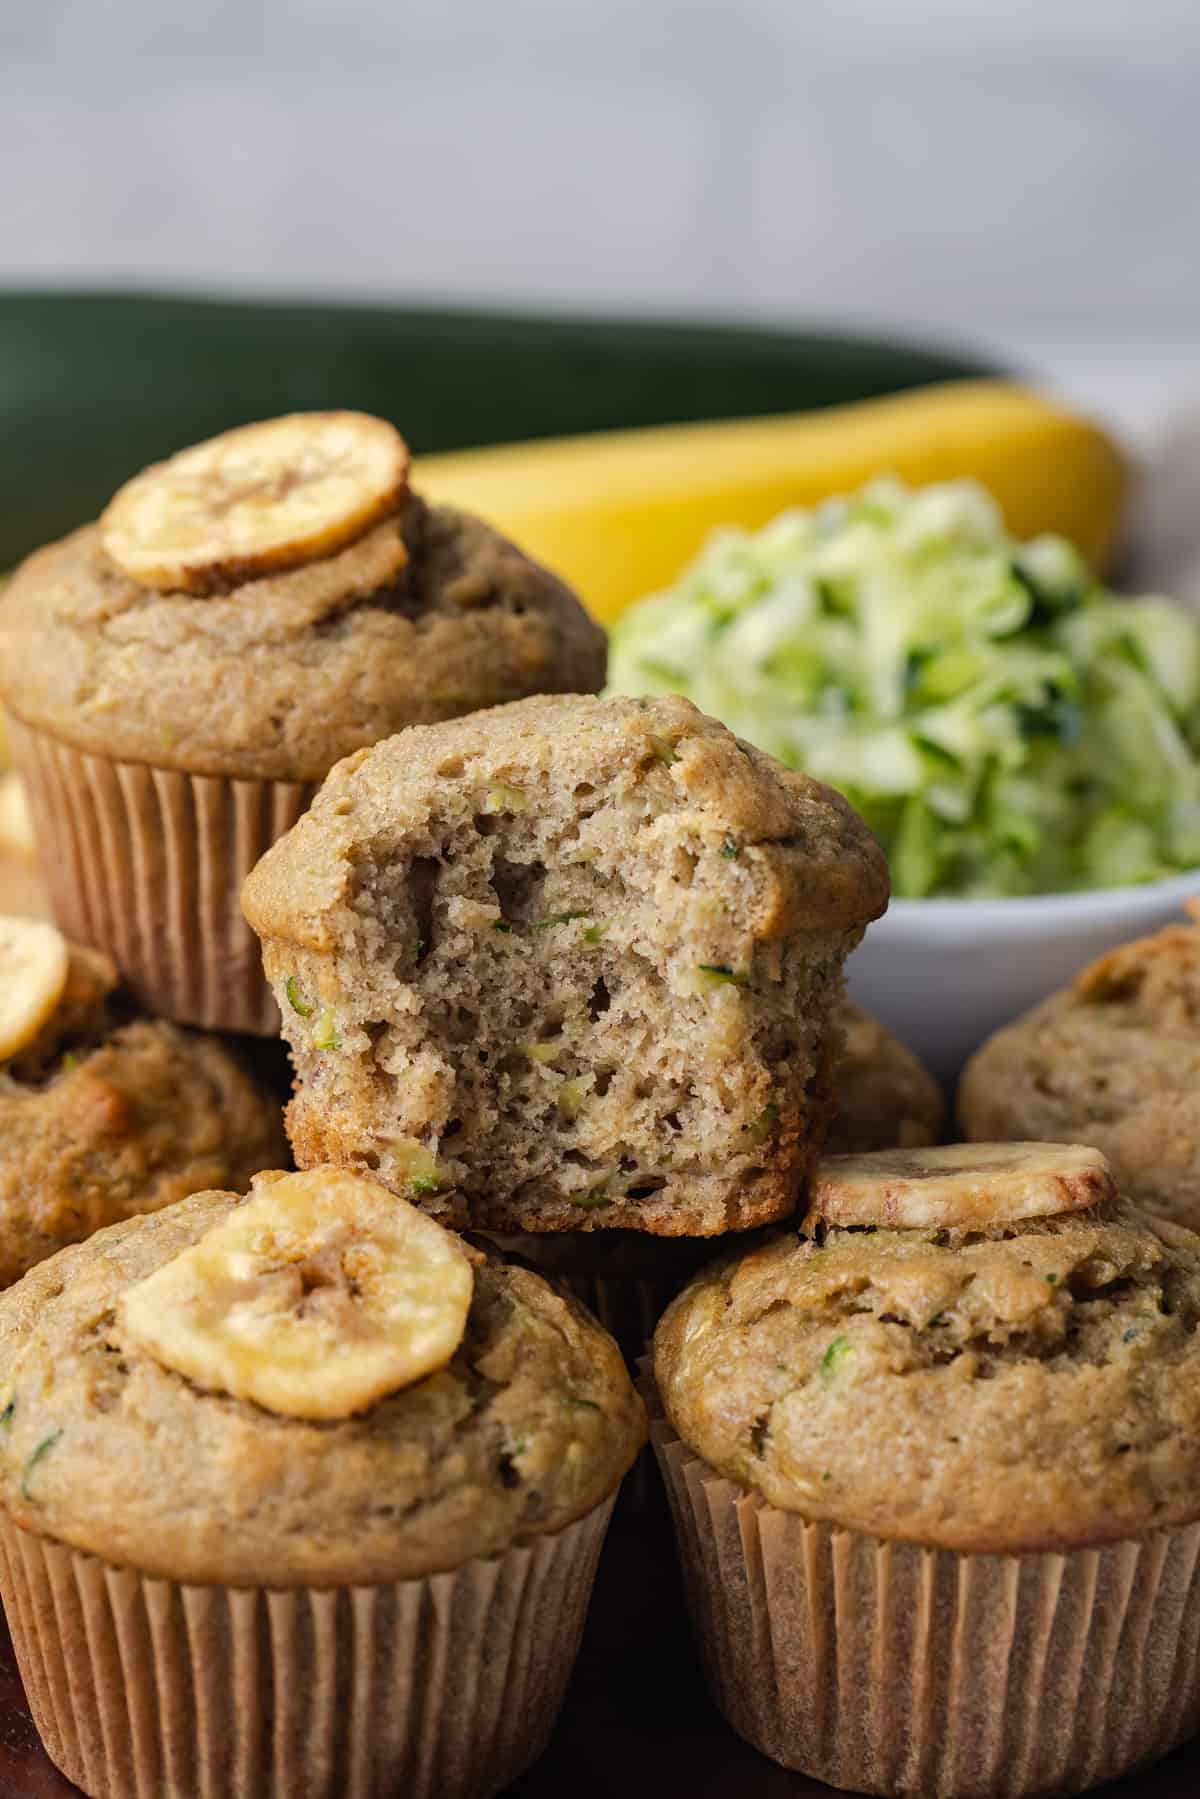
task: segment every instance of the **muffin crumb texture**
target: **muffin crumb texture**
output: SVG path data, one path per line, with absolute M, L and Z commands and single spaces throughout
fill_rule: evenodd
M 154 1215 L 115 1225 L 39 1267 L 0 1299 L 0 1501 L 17 1525 L 115 1563 L 172 1580 L 257 1587 L 359 1584 L 430 1574 L 558 1530 L 609 1498 L 645 1438 L 644 1416 L 615 1344 L 583 1310 L 527 1270 L 475 1255 L 473 1295 L 461 1344 L 445 1367 L 355 1416 L 326 1423 L 284 1418 L 246 1400 L 203 1389 L 165 1366 L 121 1331 L 121 1296 L 196 1243 L 244 1203 L 233 1193 L 208 1192 Z
M 966 1066 L 957 1094 L 957 1110 L 963 1134 L 970 1139 L 1049 1138 L 1086 1143 L 1105 1152 L 1121 1190 L 1149 1209 L 1195 1229 L 1200 1226 L 1200 926 L 1176 924 L 1106 954 L 1083 970 L 1071 988 L 1052 996 L 989 1039 Z
M 261 861 L 242 891 L 246 914 L 260 938 L 298 1073 L 288 1127 L 299 1164 L 345 1164 L 370 1172 L 453 1225 L 508 1231 L 631 1229 L 671 1236 L 744 1229 L 790 1212 L 828 1124 L 842 960 L 886 902 L 886 868 L 866 829 L 839 796 L 761 756 L 683 700 L 643 700 L 538 699 L 391 739 L 335 769 L 310 811 Z
M 1117 1540 L 1200 1517 L 1200 1237 L 1115 1199 L 1088 1212 L 970 1231 L 823 1229 L 811 1240 L 783 1233 L 740 1260 L 729 1259 L 703 1274 L 670 1306 L 655 1335 L 655 1374 L 662 1402 L 679 1437 L 719 1472 L 758 1490 L 772 1505 L 870 1534 L 981 1554 L 1076 1548 Z

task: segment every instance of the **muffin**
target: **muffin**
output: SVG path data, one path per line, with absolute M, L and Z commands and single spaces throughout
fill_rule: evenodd
M 840 1788 L 925 1799 L 979 1799 L 1085 1790 L 1166 1752 L 1200 1726 L 1200 1238 L 1115 1196 L 1099 1151 L 1024 1143 L 830 1158 L 817 1172 L 806 1225 L 706 1271 L 674 1301 L 655 1333 L 655 1442 L 674 1510 L 689 1600 L 716 1698 L 735 1729 L 772 1758 Z
M 0 913 L 42 918 L 50 916 L 49 900 L 38 862 L 37 851 L 23 783 L 13 770 L 0 772 Z
M 846 1000 L 837 1013 L 843 1041 L 835 1078 L 835 1109 L 825 1146 L 828 1153 L 866 1152 L 893 1147 L 915 1148 L 938 1142 L 944 1120 L 945 1104 L 939 1084 L 909 1048 L 872 1015 Z
M 614 1230 L 603 1232 L 581 1232 L 497 1234 L 487 1240 L 508 1259 L 521 1261 L 569 1291 L 602 1322 L 633 1366 L 644 1353 L 659 1319 L 669 1302 L 692 1275 L 714 1256 L 716 1248 L 711 1238 L 662 1238 L 635 1231 Z
M 745 745 L 686 701 L 575 697 L 541 698 L 402 734 L 341 763 L 307 814 L 263 859 L 244 885 L 243 904 L 281 1008 L 298 1080 L 287 1123 L 297 1161 L 364 1168 L 451 1225 L 510 1233 L 624 1228 L 667 1236 L 703 1236 L 755 1226 L 790 1212 L 828 1124 L 836 1033 L 829 1027 L 845 956 L 887 902 L 886 864 L 865 827 L 840 796 Z
M 407 488 L 407 449 L 390 425 L 357 413 L 301 414 L 230 432 L 145 471 L 118 493 L 100 520 L 27 559 L 0 600 L 0 680 L 14 760 L 26 777 L 58 922 L 71 936 L 111 952 L 141 1003 L 182 1023 L 274 1034 L 279 1024 L 236 901 L 240 882 L 265 848 L 302 813 L 319 781 L 342 755 L 400 730 L 533 693 L 598 689 L 605 675 L 605 639 L 564 585 L 475 518 L 424 503 Z
M 1052 996 L 986 1041 L 964 1069 L 956 1097 L 960 1129 L 968 1139 L 1057 1138 L 1093 1144 L 1109 1157 L 1121 1190 L 1147 1207 L 1193 1228 L 1200 1228 L 1200 924 L 1176 924 L 1108 953 L 1084 969 L 1070 988 Z
M 0 1585 L 35 1722 L 54 1761 L 89 1793 L 120 1799 L 368 1799 L 384 1793 L 459 1799 L 498 1792 L 541 1751 L 568 1679 L 616 1486 L 645 1437 L 644 1417 L 614 1343 L 585 1312 L 534 1274 L 484 1256 L 376 1183 L 336 1170 L 260 1175 L 247 1198 L 209 1191 L 164 1212 L 114 1226 L 38 1268 L 0 1299 Z
M 0 918 L 0 1285 L 9 1285 L 40 1261 L 115 1221 L 158 1210 L 217 1180 L 245 1185 L 254 1174 L 287 1158 L 280 1103 L 252 1078 L 237 1055 L 218 1039 L 135 1015 L 117 989 L 116 971 L 107 956 L 66 943 L 52 925 L 15 918 Z

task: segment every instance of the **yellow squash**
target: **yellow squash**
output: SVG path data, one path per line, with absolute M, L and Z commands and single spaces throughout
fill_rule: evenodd
M 786 508 L 855 490 L 875 475 L 894 474 L 914 485 L 960 476 L 973 476 L 994 493 L 1010 529 L 1021 538 L 1052 530 L 1072 540 L 1095 567 L 1102 567 L 1115 546 L 1131 481 L 1131 468 L 1120 450 L 1096 425 L 1025 387 L 981 379 L 933 387 L 875 401 L 795 415 L 598 434 L 427 457 L 414 466 L 414 484 L 427 498 L 478 512 L 572 584 L 599 619 L 610 622 L 631 602 L 671 583 L 715 528 L 728 524 L 757 528 Z

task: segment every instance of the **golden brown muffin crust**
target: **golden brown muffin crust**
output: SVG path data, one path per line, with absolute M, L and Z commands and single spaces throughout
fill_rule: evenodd
M 409 497 L 403 512 L 334 555 L 209 596 L 157 592 L 126 577 L 104 556 L 94 524 L 32 555 L 13 576 L 0 603 L 0 680 L 6 704 L 20 719 L 83 750 L 194 773 L 288 780 L 320 780 L 339 757 L 397 731 L 537 692 L 595 691 L 605 679 L 606 639 L 566 587 L 480 520 Z
M 1193 1228 L 1200 1227 L 1200 927 L 1179 923 L 1106 954 L 1083 970 L 1071 988 L 1053 996 L 991 1037 L 975 1054 L 962 1075 L 955 1104 L 963 1134 L 971 1140 L 1041 1139 L 1079 1141 L 1101 1150 L 1111 1161 L 1119 1188 L 1148 1208 Z
M 741 1260 L 727 1259 L 700 1276 L 669 1308 L 655 1335 L 655 1376 L 664 1407 L 679 1436 L 713 1468 L 759 1491 L 772 1505 L 871 1534 L 975 1553 L 1068 1549 L 1113 1541 L 1200 1517 L 1200 1238 L 1117 1199 L 1094 1211 L 973 1233 L 826 1229 L 820 1241 L 782 1234 Z
M 236 1054 L 216 1037 L 183 1030 L 167 1022 L 132 1017 L 116 992 L 116 973 L 108 957 L 72 945 L 67 990 L 36 1040 L 0 1070 L 0 1284 L 7 1285 L 65 1245 L 82 1240 L 104 1225 L 168 1205 L 217 1181 L 247 1184 L 252 1175 L 287 1158 L 281 1107 L 249 1074 Z
M 0 1502 L 19 1525 L 114 1562 L 173 1580 L 253 1586 L 338 1585 L 386 1581 L 436 1572 L 560 1529 L 610 1496 L 645 1439 L 645 1419 L 615 1344 L 584 1311 L 535 1274 L 479 1256 L 465 1338 L 449 1365 L 354 1418 L 319 1425 L 278 1416 L 248 1402 L 202 1390 L 123 1341 L 115 1311 L 121 1293 L 193 1243 L 241 1202 L 233 1193 L 202 1193 L 167 1211 L 112 1227 L 42 1265 L 0 1298 L 0 1366 L 5 1370 L 0 1415 Z

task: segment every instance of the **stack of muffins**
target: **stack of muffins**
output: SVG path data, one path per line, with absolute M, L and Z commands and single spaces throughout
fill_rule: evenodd
M 1200 1718 L 1193 1579 L 1200 1445 L 1191 1393 L 1200 1305 L 1200 1239 L 1131 1211 L 1096 1153 L 1034 1146 L 936 1151 L 942 1098 L 918 1063 L 842 998 L 842 963 L 888 899 L 883 857 L 850 807 L 678 700 L 600 699 L 605 642 L 566 588 L 479 521 L 422 504 L 391 426 L 345 413 L 297 416 L 226 434 L 134 479 L 95 525 L 29 559 L 0 604 L 0 680 L 60 927 L 9 919 L 0 928 L 0 1105 L 13 1117 L 0 1306 L 0 1582 L 34 1716 L 52 1757 L 91 1795 L 122 1799 L 494 1794 L 539 1753 L 561 1704 L 614 1498 L 647 1433 L 626 1365 L 659 1325 L 643 1379 L 714 1691 L 736 1728 L 784 1763 L 866 1791 L 981 1795 L 1077 1789 L 1171 1746 Z M 1136 1649 L 1129 1706 L 1109 1729 L 1093 1703 L 1120 1647 Z M 283 1146 L 278 1099 L 260 1081 L 282 1024 L 294 1078 Z M 1066 1509 L 1070 1458 L 1096 1490 Z
M 9 585 L 0 622 L 10 749 L 28 792 L 59 929 L 12 917 L 0 929 L 0 1105 L 11 1122 L 0 1178 L 8 1291 L 0 1305 L 0 1581 L 32 1709 L 52 1758 L 90 1794 L 243 1796 L 491 1793 L 540 1751 L 562 1700 L 616 1486 L 645 1439 L 645 1419 L 618 1351 L 596 1322 L 537 1276 L 471 1247 L 389 1190 L 338 1167 L 290 1175 L 279 1100 L 245 1066 L 270 1067 L 279 1018 L 237 901 L 242 880 L 340 757 L 398 729 L 530 694 L 599 687 L 605 640 L 564 586 L 475 519 L 425 506 L 408 487 L 404 442 L 380 420 L 338 413 L 276 421 L 205 444 L 130 482 L 99 521 L 28 560 Z

